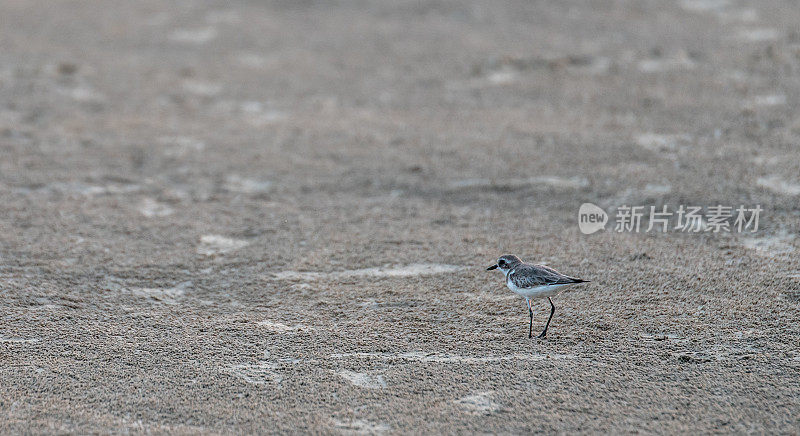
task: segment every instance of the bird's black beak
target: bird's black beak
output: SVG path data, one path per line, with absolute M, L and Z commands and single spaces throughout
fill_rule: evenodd
M 495 264 L 487 268 L 487 270 L 493 270 L 499 267 L 497 266 L 499 265 Z

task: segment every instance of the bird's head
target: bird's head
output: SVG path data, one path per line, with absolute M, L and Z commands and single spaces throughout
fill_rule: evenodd
M 497 261 L 497 263 L 487 268 L 487 270 L 499 269 L 505 274 L 512 270 L 522 262 L 516 255 L 502 255 Z

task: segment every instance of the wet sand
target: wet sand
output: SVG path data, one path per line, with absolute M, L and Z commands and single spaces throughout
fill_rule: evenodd
M 743 432 L 795 433 L 800 425 L 800 270 L 798 233 L 800 210 L 800 79 L 800 11 L 791 2 L 714 0 L 566 2 L 276 2 L 74 2 L 8 1 L 0 3 L 0 291 L 0 433 L 306 433 Z M 604 231 L 585 236 L 578 230 L 577 211 L 587 201 L 611 212 L 621 205 L 762 206 L 758 233 L 613 232 L 613 216 Z M 554 298 L 557 309 L 546 340 L 527 339 L 527 308 L 487 266 L 505 252 L 593 281 Z M 534 330 L 543 328 L 549 309 L 547 301 L 537 301 Z

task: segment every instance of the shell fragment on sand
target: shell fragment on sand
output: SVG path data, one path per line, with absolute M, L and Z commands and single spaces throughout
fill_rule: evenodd
M 231 238 L 219 235 L 203 235 L 200 239 L 200 243 L 196 250 L 198 254 L 209 256 L 227 253 L 247 246 L 250 242 Z
M 165 217 L 170 215 L 174 213 L 173 209 L 167 205 L 159 202 L 150 198 L 146 198 L 141 201 L 139 208 L 139 212 L 144 216 L 148 218 L 161 217 Z
M 231 175 L 227 177 L 223 187 L 226 191 L 247 194 L 264 193 L 270 191 L 273 185 L 273 182 L 266 180 L 260 180 L 244 178 L 235 175 Z
M 147 298 L 160 303 L 171 305 L 178 304 L 180 299 L 185 295 L 187 289 L 191 289 L 193 283 L 189 281 L 181 283 L 173 287 L 165 288 L 131 288 L 130 290 L 133 295 Z
M 455 273 L 467 269 L 461 266 L 441 264 L 412 264 L 412 265 L 393 267 L 380 267 L 324 273 L 320 272 L 281 271 L 273 274 L 272 278 L 276 280 L 296 280 L 307 281 L 322 280 L 349 279 L 365 277 L 376 277 L 380 278 L 389 277 L 404 277 L 450 273 Z
M 395 353 L 377 353 L 361 352 L 359 353 L 335 353 L 330 355 L 331 358 L 347 358 L 354 357 L 366 359 L 389 360 L 402 360 L 414 362 L 435 363 L 462 363 L 473 364 L 492 363 L 517 360 L 522 361 L 538 361 L 550 359 L 575 359 L 576 355 L 562 354 L 540 354 L 536 353 L 528 354 L 516 354 L 501 356 L 489 356 L 485 357 L 417 352 Z
M 368 389 L 378 389 L 386 387 L 387 385 L 382 375 L 372 375 L 362 372 L 357 372 L 346 370 L 342 370 L 335 372 L 340 376 L 356 386 Z
M 560 189 L 581 189 L 589 186 L 589 182 L 586 178 L 578 176 L 574 177 L 543 176 L 529 178 L 493 179 L 480 178 L 464 179 L 451 182 L 448 186 L 452 189 L 485 188 L 497 188 L 516 189 L 528 187 L 546 187 Z
M 500 410 L 500 406 L 492 398 L 494 392 L 480 392 L 473 395 L 467 396 L 454 401 L 458 405 L 460 406 L 468 412 L 483 414 L 490 414 L 499 410 Z
M 310 327 L 298 324 L 294 325 L 288 325 L 283 323 L 267 320 L 256 322 L 256 324 L 259 326 L 276 333 L 282 333 L 297 332 L 308 331 L 312 330 Z

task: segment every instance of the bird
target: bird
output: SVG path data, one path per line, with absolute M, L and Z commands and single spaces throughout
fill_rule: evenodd
M 590 281 L 565 275 L 549 267 L 523 262 L 517 255 L 508 254 L 500 256 L 495 264 L 487 268 L 487 270 L 498 269 L 504 273 L 507 287 L 512 291 L 524 297 L 528 305 L 530 319 L 529 330 L 529 338 L 532 338 L 532 330 L 533 312 L 531 306 L 531 299 L 547 297 L 551 307 L 550 315 L 544 329 L 537 338 L 545 338 L 547 331 L 555 310 L 551 297 L 562 291 L 564 287 L 580 283 L 586 283 Z

